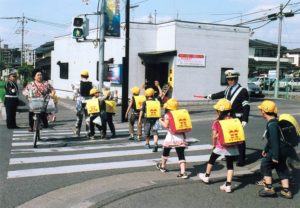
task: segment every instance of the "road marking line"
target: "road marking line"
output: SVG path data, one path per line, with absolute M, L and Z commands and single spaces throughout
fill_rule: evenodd
M 160 161 L 160 157 L 155 159 L 136 160 L 116 162 L 100 163 L 88 164 L 80 165 L 62 166 L 50 167 L 46 168 L 28 169 L 20 170 L 8 171 L 7 178 L 10 179 L 27 177 L 40 176 L 63 174 L 73 173 L 86 172 L 102 170 L 118 169 L 131 168 L 141 167 L 154 166 L 155 164 L 155 160 Z M 208 161 L 210 155 L 206 155 L 194 156 L 186 156 L 187 162 L 199 162 Z M 178 157 L 170 157 L 168 160 L 168 164 L 178 164 Z
M 36 163 L 54 162 L 61 161 L 81 160 L 90 159 L 107 158 L 114 157 L 129 156 L 140 155 L 153 154 L 152 150 L 146 149 L 131 150 L 133 149 L 129 150 L 110 151 L 106 152 L 91 153 L 79 154 L 63 155 L 47 156 L 29 157 L 19 158 L 10 158 L 10 162 L 9 163 L 10 165 Z M 193 151 L 206 150 L 211 149 L 211 145 L 193 145 L 186 149 L 186 151 Z
M 43 149 L 35 148 L 13 149 L 11 150 L 11 154 L 17 155 L 15 154 L 38 153 L 47 153 L 66 152 L 70 152 L 70 151 L 74 152 L 78 151 L 97 150 L 103 149 L 118 148 L 135 147 L 142 146 L 143 143 L 141 142 L 131 142 L 129 143 L 116 144 L 114 143 L 105 145 L 97 146 L 75 146 L 67 147 L 47 148 L 41 148 Z M 198 142 L 201 140 L 194 138 L 189 138 L 185 140 L 189 143 L 193 143 Z M 209 144 L 203 144 L 203 146 L 207 145 Z M 210 147 L 212 146 L 210 145 L 209 145 Z

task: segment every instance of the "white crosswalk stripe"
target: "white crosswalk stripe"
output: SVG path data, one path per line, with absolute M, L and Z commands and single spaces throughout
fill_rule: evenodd
M 22 131 L 15 131 L 13 134 L 11 154 L 7 176 L 8 179 L 41 176 L 61 174 L 76 173 L 94 171 L 115 169 L 130 168 L 153 166 L 155 162 L 160 160 L 160 153 L 152 153 L 152 151 L 143 147 L 144 142 L 129 142 L 126 137 L 115 138 L 111 140 L 89 140 L 75 137 L 70 129 L 57 129 L 43 130 L 41 133 L 43 140 L 38 142 L 38 148 L 32 148 L 32 141 L 33 133 Z M 189 162 L 199 162 L 208 160 L 210 154 L 201 154 L 201 150 L 207 150 L 211 149 L 211 145 L 207 144 L 192 144 L 186 150 L 187 154 L 186 159 Z M 174 164 L 178 163 L 178 157 L 170 157 L 167 164 Z M 195 142 L 199 140 L 189 137 L 188 142 Z M 102 158 L 106 162 L 101 162 Z M 194 153 L 189 156 L 188 153 Z M 195 155 L 195 152 L 200 153 Z M 121 130 L 121 132 L 126 130 Z

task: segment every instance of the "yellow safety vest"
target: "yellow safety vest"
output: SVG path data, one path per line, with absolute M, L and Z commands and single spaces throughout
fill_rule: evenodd
M 245 141 L 245 137 L 244 130 L 239 119 L 237 118 L 233 118 L 235 119 L 229 119 L 221 120 L 219 121 L 223 134 L 224 139 L 224 143 L 225 145 L 229 145 L 239 143 Z
M 144 101 L 146 101 L 146 97 L 141 95 L 139 96 L 134 96 L 135 104 L 135 106 L 136 110 L 140 110 Z
M 97 98 L 91 98 L 93 99 L 86 100 L 86 105 L 87 113 L 90 114 L 98 113 L 100 112 L 99 99 Z
M 106 112 L 111 113 L 116 113 L 116 102 L 113 100 L 105 100 L 106 108 Z
M 145 117 L 148 118 L 160 118 L 161 116 L 161 112 L 160 103 L 159 101 L 149 100 L 151 101 L 146 101 L 146 110 Z
M 173 110 L 169 112 L 171 116 L 169 116 L 169 127 L 171 132 L 174 133 L 188 132 L 191 131 L 192 127 L 192 124 L 191 119 L 189 113 L 186 109 L 181 109 L 179 110 Z

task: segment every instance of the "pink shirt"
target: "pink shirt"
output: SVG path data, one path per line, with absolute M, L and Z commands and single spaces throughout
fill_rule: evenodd
M 29 92 L 32 91 L 33 95 L 33 97 L 42 97 L 42 96 L 50 93 L 53 89 L 53 87 L 46 81 L 39 83 L 41 82 L 37 82 L 33 81 L 29 83 L 25 87 L 22 92 L 24 96 L 29 96 Z

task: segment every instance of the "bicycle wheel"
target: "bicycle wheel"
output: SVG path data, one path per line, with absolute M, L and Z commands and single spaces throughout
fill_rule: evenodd
M 40 138 L 40 114 L 38 113 L 34 115 L 34 129 L 33 144 L 33 148 L 37 148 L 37 142 Z

